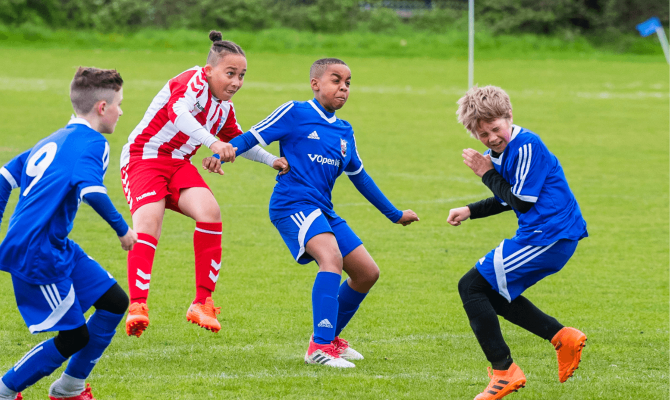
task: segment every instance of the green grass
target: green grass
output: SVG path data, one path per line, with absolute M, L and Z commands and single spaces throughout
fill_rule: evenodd
M 461 161 L 462 148 L 484 149 L 455 122 L 456 101 L 465 90 L 467 67 L 465 61 L 422 58 L 346 57 L 354 73 L 350 102 L 337 114 L 353 124 L 366 169 L 397 207 L 415 209 L 422 221 L 406 228 L 392 225 L 342 177 L 333 194 L 336 211 L 352 225 L 382 270 L 381 278 L 343 335 L 367 357 L 352 370 L 340 371 L 302 364 L 311 328 L 310 292 L 317 267 L 296 265 L 268 218 L 267 204 L 274 182 L 271 169 L 242 159 L 225 167 L 226 176 L 206 176 L 222 209 L 224 223 L 222 276 L 214 299 L 221 308 L 222 331 L 214 335 L 185 322 L 185 313 L 194 293 L 192 238 L 194 221 L 168 211 L 155 262 L 150 300 L 151 326 L 140 339 L 126 337 L 122 327 L 89 379 L 98 399 L 333 399 L 461 399 L 474 397 L 488 382 L 485 360 L 470 329 L 456 290 L 458 279 L 482 256 L 517 229 L 512 213 L 450 227 L 445 222 L 449 209 L 489 196 L 488 191 Z M 502 320 L 503 330 L 514 357 L 528 377 L 528 386 L 510 399 L 668 399 L 668 200 L 668 66 L 661 60 L 617 58 L 606 60 L 520 60 L 510 57 L 477 62 L 475 82 L 503 86 L 513 98 L 515 123 L 536 131 L 561 162 L 586 219 L 590 234 L 564 269 L 525 292 L 532 301 L 565 324 L 578 327 L 590 337 L 580 370 L 569 382 L 559 385 L 552 345 Z M 36 49 L 32 47 L 2 47 L 0 62 L 0 165 L 66 123 L 71 112 L 67 95 L 69 81 L 78 64 L 119 69 L 125 79 L 123 115 L 110 141 L 113 155 L 106 181 L 111 199 L 129 217 L 118 174 L 118 155 L 128 136 L 165 80 L 204 60 L 202 52 L 177 51 Z M 310 99 L 306 73 L 315 56 L 248 52 L 249 71 L 244 89 L 234 98 L 241 125 L 247 129 L 288 99 Z M 82 206 L 71 237 L 126 286 L 125 255 L 112 231 L 88 206 Z M 4 313 L 0 330 L 0 370 L 5 370 L 47 335 L 30 336 L 16 309 L 9 274 L 0 274 L 0 310 Z M 25 391 L 26 399 L 44 398 L 53 376 Z M 14 193 L 2 225 L 2 236 L 17 197 Z

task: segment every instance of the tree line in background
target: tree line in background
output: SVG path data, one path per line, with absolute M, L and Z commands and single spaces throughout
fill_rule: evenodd
M 216 29 L 256 30 L 283 27 L 304 31 L 338 33 L 357 30 L 390 33 L 406 28 L 442 33 L 467 27 L 467 0 L 417 0 L 397 1 L 375 0 L 363 1 L 353 0 L 80 0 L 0 0 L 0 23 L 10 27 L 29 24 L 57 29 L 79 29 L 124 32 L 146 28 L 173 29 L 180 28 L 202 30 Z M 668 26 L 668 0 L 475 0 L 478 29 L 487 29 L 496 34 L 534 33 L 539 34 L 591 35 L 606 39 L 609 35 L 633 32 L 636 24 L 656 15 Z

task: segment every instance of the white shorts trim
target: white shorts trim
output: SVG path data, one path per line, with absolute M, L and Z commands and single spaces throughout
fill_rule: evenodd
M 292 220 L 298 225 L 299 229 L 298 240 L 300 247 L 298 254 L 295 259 L 298 261 L 305 251 L 305 246 L 304 242 L 306 234 L 314 220 L 323 214 L 319 208 L 311 212 L 306 218 L 302 212 L 291 215 Z
M 48 318 L 41 323 L 36 325 L 32 325 L 28 328 L 31 333 L 32 334 L 46 330 L 52 327 L 58 323 L 63 316 L 68 312 L 74 303 L 75 299 L 75 293 L 73 285 L 71 285 L 69 292 L 66 298 L 59 304 L 56 307 L 49 316 Z M 47 298 L 47 302 L 50 299 L 45 295 Z M 50 300 L 54 300 L 53 298 Z

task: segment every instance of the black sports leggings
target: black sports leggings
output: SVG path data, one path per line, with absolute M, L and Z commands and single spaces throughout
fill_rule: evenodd
M 86 324 L 77 328 L 65 331 L 60 331 L 58 335 L 54 338 L 54 344 L 61 355 L 67 359 L 82 349 L 88 344 L 89 338 L 89 333 Z M 128 307 L 129 303 L 128 296 L 118 284 L 115 284 L 93 304 L 96 310 L 104 310 L 114 314 L 124 314 Z
M 563 326 L 554 318 L 544 313 L 523 296 L 518 297 L 510 303 L 490 286 L 489 282 L 474 267 L 459 280 L 458 289 L 467 315 L 474 333 L 488 360 L 493 365 L 494 369 L 506 369 L 511 363 L 510 350 L 503 338 L 498 319 L 498 315 L 513 323 L 546 340 L 551 340 Z

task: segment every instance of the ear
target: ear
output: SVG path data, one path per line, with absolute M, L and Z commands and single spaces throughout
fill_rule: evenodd
M 510 110 L 509 113 L 509 121 L 510 125 L 513 124 L 513 117 L 512 110 Z
M 319 79 L 315 78 L 311 78 L 310 82 L 311 88 L 313 91 L 318 92 L 320 89 L 320 83 Z
M 105 100 L 101 100 L 95 104 L 94 108 L 99 116 L 104 116 L 105 112 L 107 108 L 107 103 Z
M 204 71 L 206 75 L 208 78 L 212 76 L 212 72 L 213 68 L 210 64 L 206 64 L 204 68 Z

